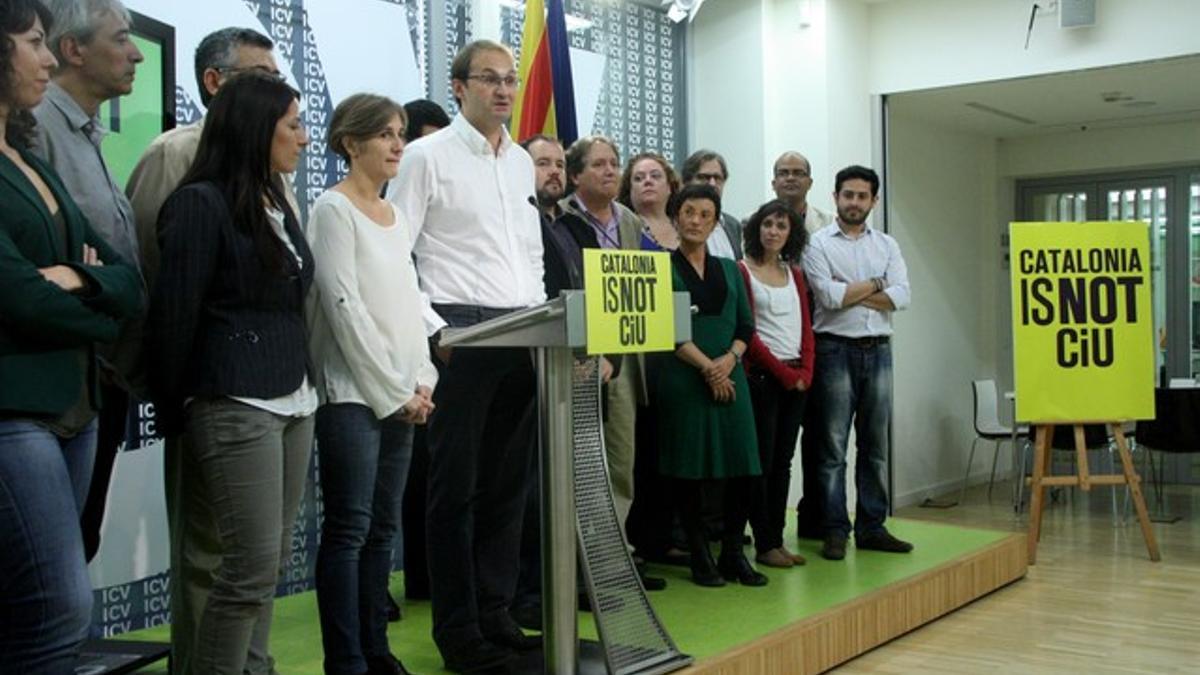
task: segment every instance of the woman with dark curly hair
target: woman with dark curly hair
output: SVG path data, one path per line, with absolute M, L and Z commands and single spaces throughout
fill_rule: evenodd
M 5 673 L 71 673 L 90 622 L 92 594 L 85 564 L 79 516 L 85 500 L 95 451 L 98 398 L 96 344 L 114 341 L 122 321 L 139 313 L 142 302 L 140 276 L 94 232 L 54 172 L 29 152 L 34 125 L 30 110 L 42 100 L 56 61 L 45 44 L 50 15 L 36 0 L 0 0 L 0 204 L 0 339 L 0 527 L 0 659 Z
M 805 405 L 805 395 L 813 376 L 814 344 L 805 278 L 799 262 L 808 237 L 799 216 L 788 204 L 774 199 L 760 207 L 747 222 L 744 231 L 745 258 L 738 262 L 757 327 L 746 356 L 747 375 L 754 407 L 759 454 L 764 476 L 755 485 L 749 514 L 759 563 L 770 567 L 785 568 L 805 564 L 805 559 L 784 546 L 782 534 L 791 475 L 791 465 Z

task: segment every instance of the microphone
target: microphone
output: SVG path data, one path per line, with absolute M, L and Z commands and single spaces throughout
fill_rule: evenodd
M 541 208 L 540 205 L 535 197 L 531 195 L 527 197 L 527 202 L 536 209 L 540 212 Z

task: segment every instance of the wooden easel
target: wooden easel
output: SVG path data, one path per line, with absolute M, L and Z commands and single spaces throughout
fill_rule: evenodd
M 1033 474 L 1030 480 L 1031 492 L 1031 506 L 1028 536 L 1028 561 L 1030 565 L 1035 564 L 1044 506 L 1044 489 L 1054 486 L 1078 486 L 1085 491 L 1090 491 L 1091 485 L 1128 485 L 1151 561 L 1160 561 L 1160 554 L 1140 485 L 1140 478 L 1135 471 L 1126 439 L 1120 423 L 1106 423 L 1111 430 L 1116 443 L 1122 466 L 1122 474 L 1094 475 L 1089 473 L 1083 423 L 1072 424 L 1077 455 L 1077 473 L 1073 475 L 1046 475 L 1050 464 L 1051 441 L 1055 424 L 1039 424 L 1036 428 L 1036 437 L 1033 462 Z

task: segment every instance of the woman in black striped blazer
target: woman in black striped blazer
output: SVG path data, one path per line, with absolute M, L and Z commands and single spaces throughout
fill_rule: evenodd
M 187 595 L 189 615 L 173 621 L 172 644 L 185 672 L 244 672 L 270 669 L 265 649 L 281 556 L 290 551 L 291 531 L 302 495 L 312 443 L 316 394 L 310 382 L 304 302 L 313 277 L 313 259 L 295 215 L 284 198 L 279 175 L 293 172 L 308 138 L 299 117 L 297 92 L 277 77 L 248 72 L 225 83 L 210 104 L 194 163 L 179 188 L 164 205 L 158 223 L 162 262 L 150 309 L 148 348 L 153 398 L 163 431 L 182 435 L 180 464 L 185 480 L 179 482 L 172 537 L 176 543 L 172 574 L 178 593 Z M 198 567 L 204 559 L 190 542 L 208 542 L 219 561 L 212 570 Z

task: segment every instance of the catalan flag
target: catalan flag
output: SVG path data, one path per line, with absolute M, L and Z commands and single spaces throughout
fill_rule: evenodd
M 512 127 L 519 142 L 539 133 L 558 138 L 568 147 L 578 136 L 565 14 L 562 0 L 548 0 L 548 9 L 543 0 L 528 0 L 526 4 L 519 71 L 522 84 L 515 102 Z

